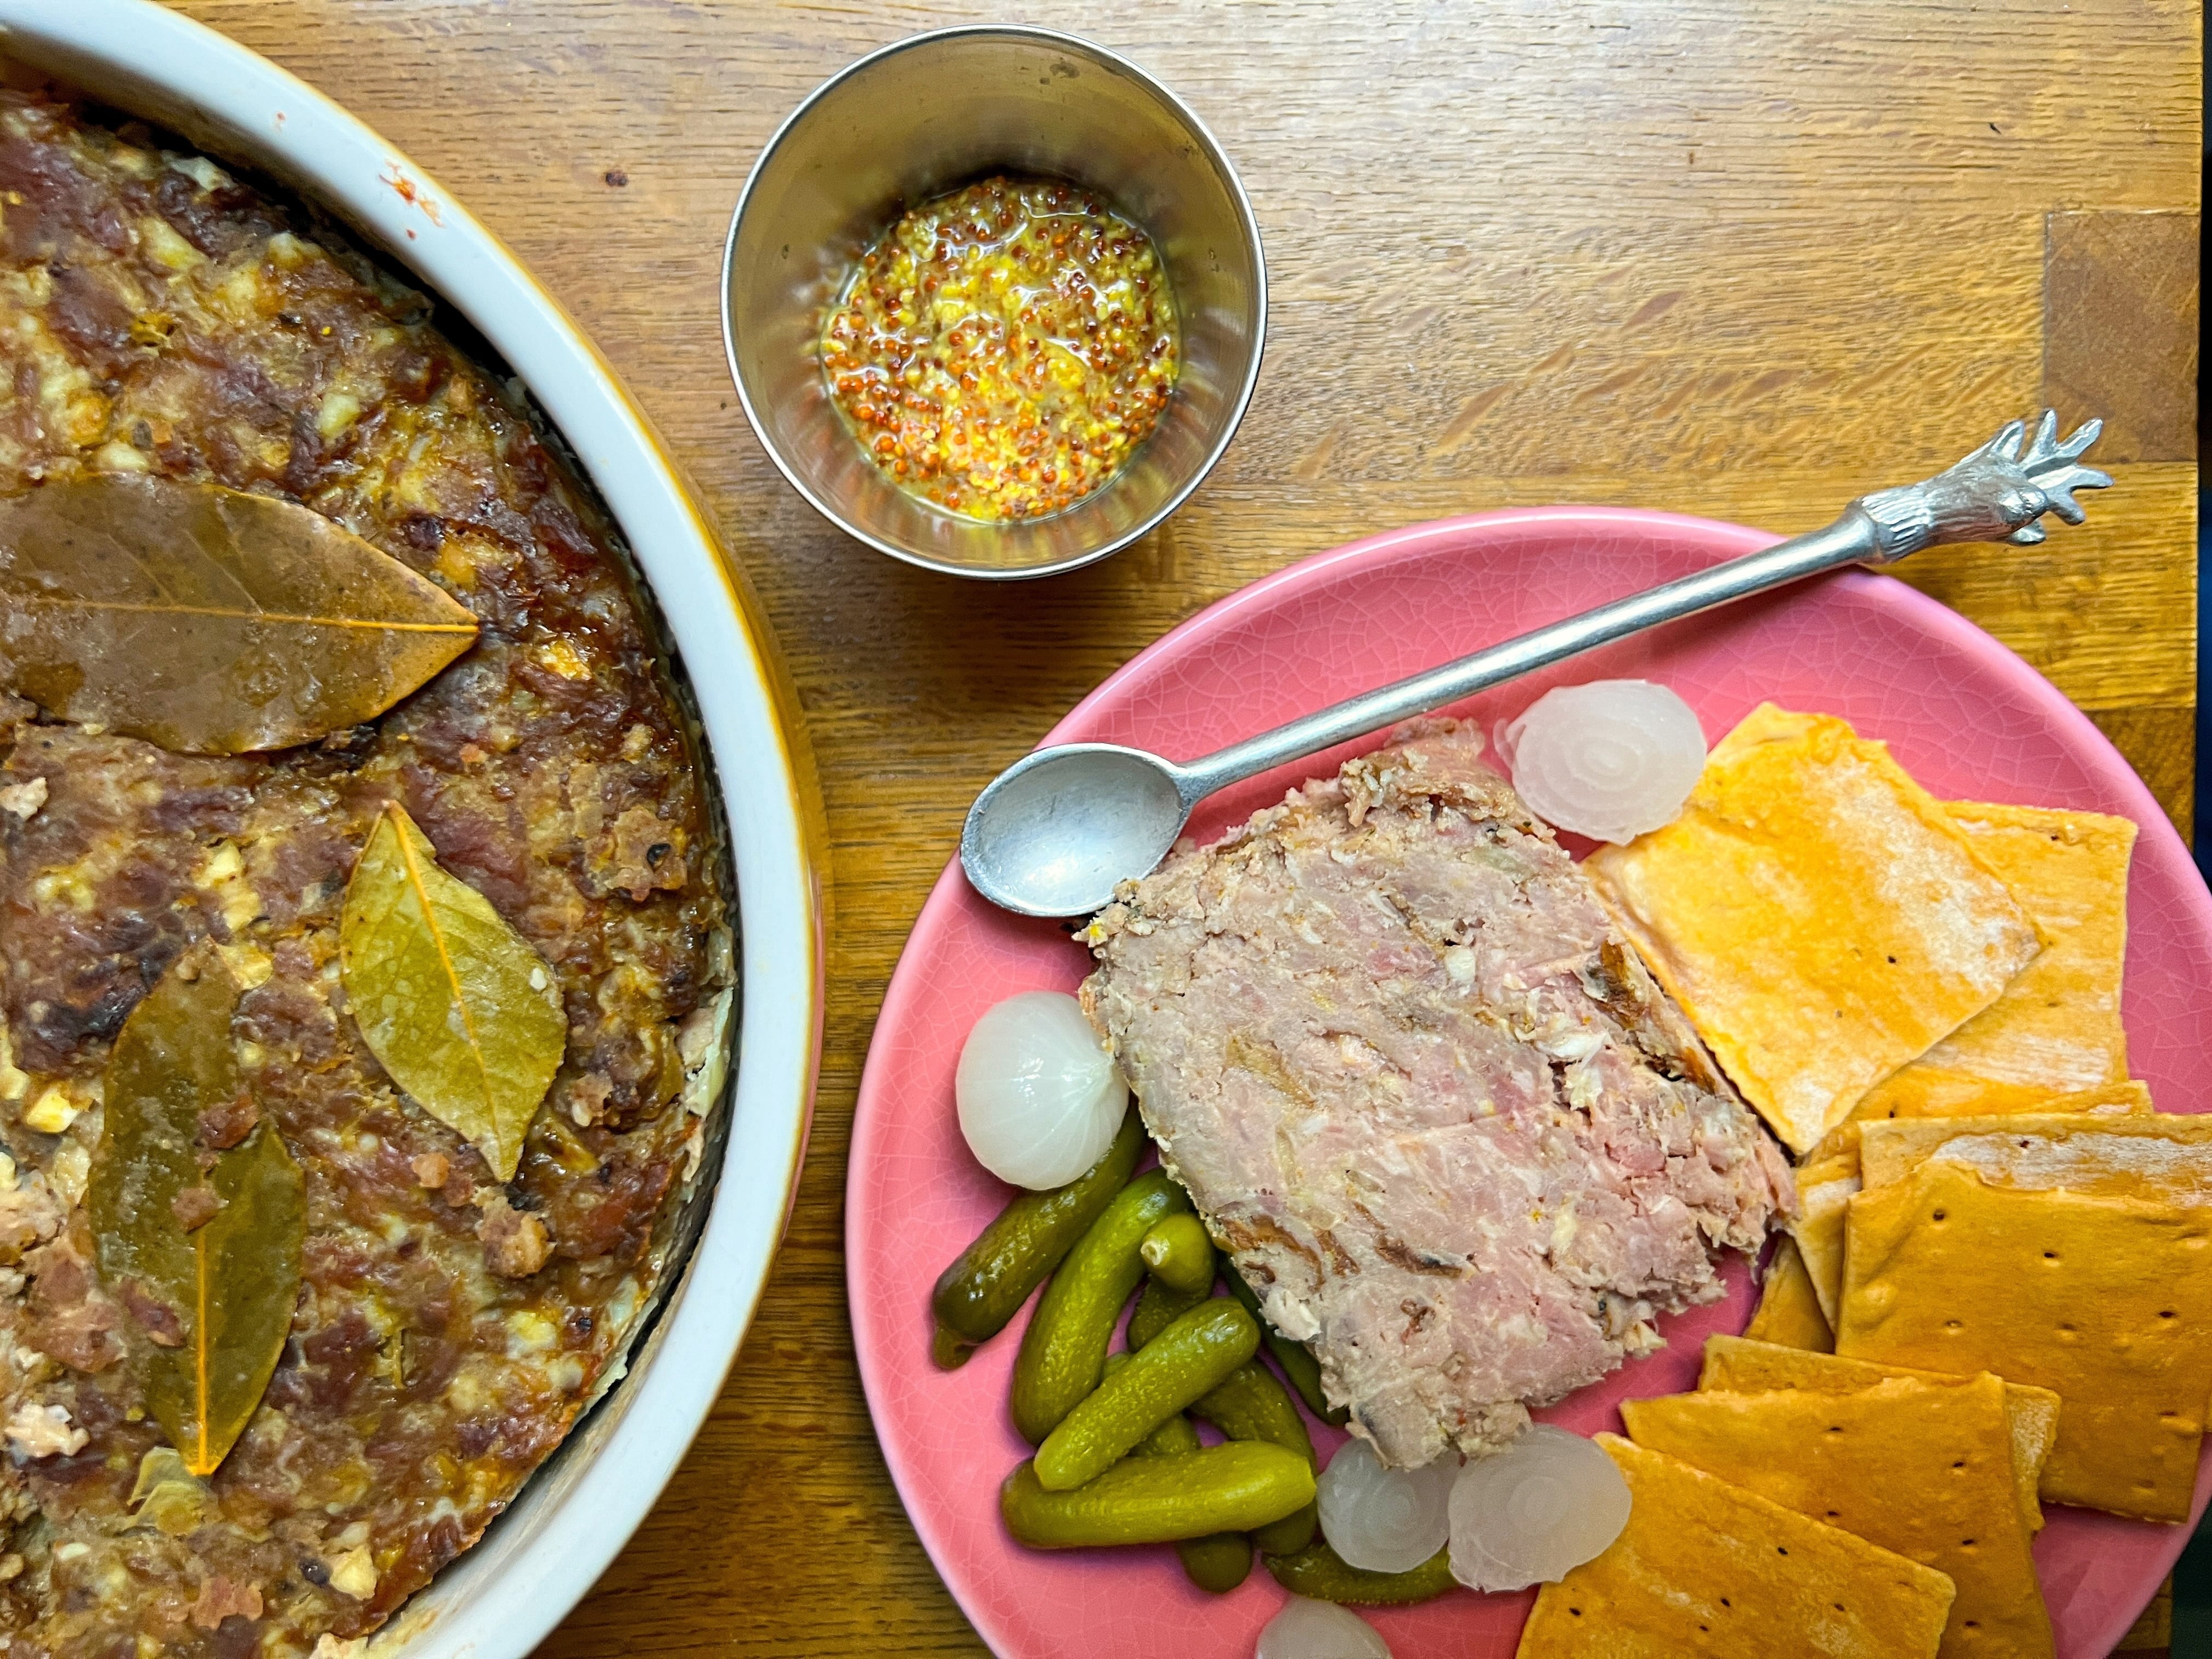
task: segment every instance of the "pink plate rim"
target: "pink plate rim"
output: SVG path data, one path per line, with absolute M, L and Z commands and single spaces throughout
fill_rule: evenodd
M 1040 748 L 1085 725 L 1093 711 L 1116 700 L 1158 661 L 1302 588 L 1320 585 L 1354 567 L 1491 531 L 1547 527 L 1582 532 L 1662 532 L 1718 561 L 1759 550 L 1783 538 L 1772 532 L 1720 520 L 1648 509 L 1553 504 L 1459 515 L 1382 532 L 1303 557 L 1214 601 L 1163 635 L 1107 677 L 1039 741 Z M 2163 809 L 2104 733 L 2040 672 L 1969 619 L 1904 583 L 1853 570 L 1814 580 L 1850 585 L 1860 598 L 1897 611 L 1917 629 L 1990 665 L 2030 701 L 2065 744 L 2098 757 L 2123 814 L 2136 822 L 2142 841 L 2160 841 L 2186 863 L 2191 857 Z M 890 1387 L 899 1340 L 888 1328 L 892 1314 L 864 1294 L 858 1267 L 872 1255 L 875 1224 L 863 1194 L 863 1175 L 875 1153 L 877 1104 L 884 1085 L 875 1061 L 884 1033 L 903 1026 L 925 969 L 903 949 L 879 1008 L 859 1089 L 847 1171 L 846 1279 L 856 1360 L 872 1418 Z M 934 1566 L 944 1559 L 937 1518 L 906 1448 L 878 1429 L 878 1440 L 902 1503 Z M 940 914 L 972 900 L 955 856 L 942 872 L 910 929 L 909 940 Z M 2162 1578 L 2185 1547 L 2212 1495 L 2202 1471 L 2190 1525 L 2172 1527 L 2153 1553 Z M 1000 1622 L 938 1566 L 960 1609 L 995 1654 L 1006 1652 Z M 2182 899 L 2189 923 L 2212 936 L 2212 893 L 2200 883 L 2185 888 Z

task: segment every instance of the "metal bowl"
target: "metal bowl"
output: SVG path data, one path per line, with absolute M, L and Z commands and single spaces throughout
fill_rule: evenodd
M 1236 172 L 1202 123 L 1164 88 L 1126 59 L 1071 35 L 1024 27 L 969 27 L 918 34 L 862 58 L 817 88 L 770 139 L 738 200 L 725 252 L 723 319 L 726 349 L 744 411 L 769 455 L 793 485 L 825 517 L 877 550 L 931 569 L 993 580 L 1031 577 L 1073 568 L 1110 555 L 1153 529 L 1191 493 L 1227 447 L 1254 391 L 1264 337 L 1267 287 L 1257 225 Z M 994 172 L 1062 177 L 1094 190 L 1150 234 L 1164 262 L 1178 310 L 1182 365 L 1176 390 L 1152 434 L 1107 485 L 1068 509 L 1037 520 L 984 523 L 947 514 L 896 488 L 869 459 L 831 401 L 817 355 L 821 323 L 860 255 L 908 207 Z

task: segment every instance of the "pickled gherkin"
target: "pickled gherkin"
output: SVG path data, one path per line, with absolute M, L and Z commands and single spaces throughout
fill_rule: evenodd
M 1212 1390 L 1249 1360 L 1260 1343 L 1256 1322 L 1233 1301 L 1216 1297 L 1185 1313 L 1139 1352 L 1110 1371 L 1100 1386 L 1071 1409 L 1042 1443 L 1034 1461 L 1036 1479 L 1048 1491 L 1071 1490 L 1097 1476 L 1144 1440 L 1154 1428 Z
M 1260 1364 L 1254 1360 L 1239 1367 L 1189 1407 L 1192 1415 L 1212 1424 L 1231 1440 L 1265 1440 L 1297 1453 L 1318 1472 L 1318 1462 L 1303 1418 L 1282 1384 Z M 1255 1540 L 1267 1555 L 1289 1554 L 1303 1549 L 1312 1540 L 1318 1519 L 1317 1508 L 1310 1505 L 1261 1530 Z
M 1316 1538 L 1306 1548 L 1291 1554 L 1268 1554 L 1266 1559 L 1269 1571 L 1288 1591 L 1313 1599 L 1352 1605 L 1407 1605 L 1432 1599 L 1452 1589 L 1456 1582 L 1450 1572 L 1448 1547 L 1415 1568 L 1394 1574 L 1355 1568 L 1341 1559 L 1323 1539 Z
M 1211 1594 L 1224 1594 L 1238 1587 L 1249 1574 L 1254 1553 L 1253 1541 L 1243 1533 L 1226 1532 L 1176 1542 L 1175 1547 L 1188 1579 Z M 1178 1413 L 1160 1424 L 1133 1452 L 1133 1456 L 1167 1456 L 1196 1452 L 1201 1445 L 1194 1428 L 1187 1417 Z M 1118 1361 L 1126 1363 L 1126 1355 L 1109 1355 L 1108 1375 L 1112 1376 Z
M 1030 1462 L 1019 1464 L 1001 1486 L 1001 1513 L 1010 1532 L 1022 1544 L 1045 1548 L 1170 1542 L 1260 1528 L 1314 1501 L 1313 1472 L 1293 1453 L 1267 1443 L 1231 1443 L 1182 1455 L 1126 1459 L 1073 1492 L 1048 1492 L 1038 1482 Z
M 1148 1279 L 1127 1325 L 1127 1343 L 1132 1352 L 1139 1350 L 1182 1315 L 1207 1298 L 1205 1292 L 1188 1293 L 1172 1289 L 1157 1279 Z
M 1175 1290 L 1188 1294 L 1205 1295 L 1212 1291 L 1216 1272 L 1216 1253 L 1203 1225 L 1194 1214 L 1179 1214 L 1167 1217 L 1149 1231 L 1139 1245 L 1139 1254 L 1151 1277 Z
M 1107 1152 L 1092 1169 L 1071 1184 L 1048 1192 L 1019 1194 L 939 1279 L 932 1299 L 938 1329 L 932 1355 L 941 1369 L 957 1368 L 975 1346 L 1002 1330 L 1038 1284 L 1043 1281 L 1127 1184 L 1146 1142 L 1139 1119 L 1133 1107 Z
M 1046 1288 L 1023 1338 L 1014 1370 L 1011 1409 L 1018 1430 L 1034 1444 L 1042 1442 L 1074 1407 L 1098 1387 L 1109 1345 L 1123 1306 L 1145 1273 L 1137 1247 L 1147 1231 L 1167 1214 L 1188 1212 L 1189 1200 L 1164 1172 L 1152 1171 L 1138 1177 L 1120 1192 L 1073 1246 Z

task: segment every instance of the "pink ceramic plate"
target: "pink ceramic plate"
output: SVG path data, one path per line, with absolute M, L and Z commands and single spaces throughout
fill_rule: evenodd
M 1006 1659 L 1133 1659 L 1140 1654 L 1243 1659 L 1284 1595 L 1262 1569 L 1227 1597 L 1210 1598 L 1189 1586 L 1167 1549 L 1032 1553 L 1009 1541 L 996 1515 L 998 1483 L 1028 1452 L 1006 1414 L 1009 1372 L 1025 1314 L 957 1373 L 931 1368 L 927 1298 L 934 1278 L 1009 1196 L 967 1153 L 955 1122 L 951 1080 L 963 1035 L 985 1008 L 1016 990 L 1077 986 L 1088 960 L 1056 926 L 1001 914 L 971 894 L 954 866 L 928 899 L 888 991 L 861 1085 L 848 1184 L 849 1286 L 860 1364 L 878 1434 L 907 1510 L 938 1568 L 985 1639 Z M 2022 661 L 1954 613 L 1888 578 L 1853 572 L 1659 631 L 1475 699 L 1462 708 L 1492 727 L 1553 684 L 1616 675 L 1652 678 L 1684 695 L 1715 740 L 1761 699 L 1846 717 L 1941 796 L 2100 810 L 2137 822 L 2124 1009 L 2135 1068 L 2166 1111 L 2196 1111 L 2212 1019 L 2212 903 L 2177 835 L 2142 783 L 2092 724 Z M 1072 712 L 1049 740 L 1109 740 L 1189 758 L 1361 690 L 1773 540 L 1752 529 L 1651 513 L 1556 507 L 1480 515 L 1389 533 L 1306 560 L 1221 601 L 1139 654 Z M 2186 1530 L 2056 1510 L 2035 1550 L 2064 1659 L 2106 1655 L 2171 1567 Z M 1705 1334 L 1741 1329 L 1749 1313 L 1749 1284 L 1738 1262 L 1725 1301 L 1661 1325 L 1670 1346 L 1542 1414 L 1581 1432 L 1618 1428 L 1617 1401 L 1691 1388 Z M 1531 1597 L 1455 1593 L 1423 1607 L 1372 1614 L 1398 1659 L 1506 1659 Z M 1202 810 L 1194 831 L 1209 839 L 1306 775 L 1331 769 L 1355 745 L 1246 786 Z

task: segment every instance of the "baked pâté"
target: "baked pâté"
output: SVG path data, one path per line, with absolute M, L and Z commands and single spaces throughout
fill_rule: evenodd
M 433 326 L 428 303 L 302 215 L 137 126 L 102 127 L 66 103 L 10 91 L 0 112 L 0 498 L 112 475 L 221 486 L 305 504 L 429 580 L 471 612 L 481 631 L 463 655 L 376 719 L 275 753 L 182 754 L 0 689 L 0 1654 L 342 1655 L 482 1533 L 606 1384 L 668 1264 L 676 1209 L 699 1165 L 734 992 L 723 862 L 692 744 L 608 521 L 506 386 Z M 203 963 L 237 986 L 230 1035 L 240 1096 L 200 1115 L 191 1154 L 204 1170 L 273 1133 L 297 1166 L 305 1212 L 295 1298 L 270 1378 L 214 1471 L 196 1473 L 158 1422 L 147 1378 L 192 1338 L 190 1315 L 106 1270 L 87 1201 L 103 1159 L 103 1085 L 119 1031 L 151 991 Z M 550 974 L 557 1037 L 512 1178 L 391 1079 L 349 1005 L 340 937 L 349 885 L 372 830 L 397 808 Z M 213 1226 L 215 1177 L 177 1198 L 177 1227 Z

